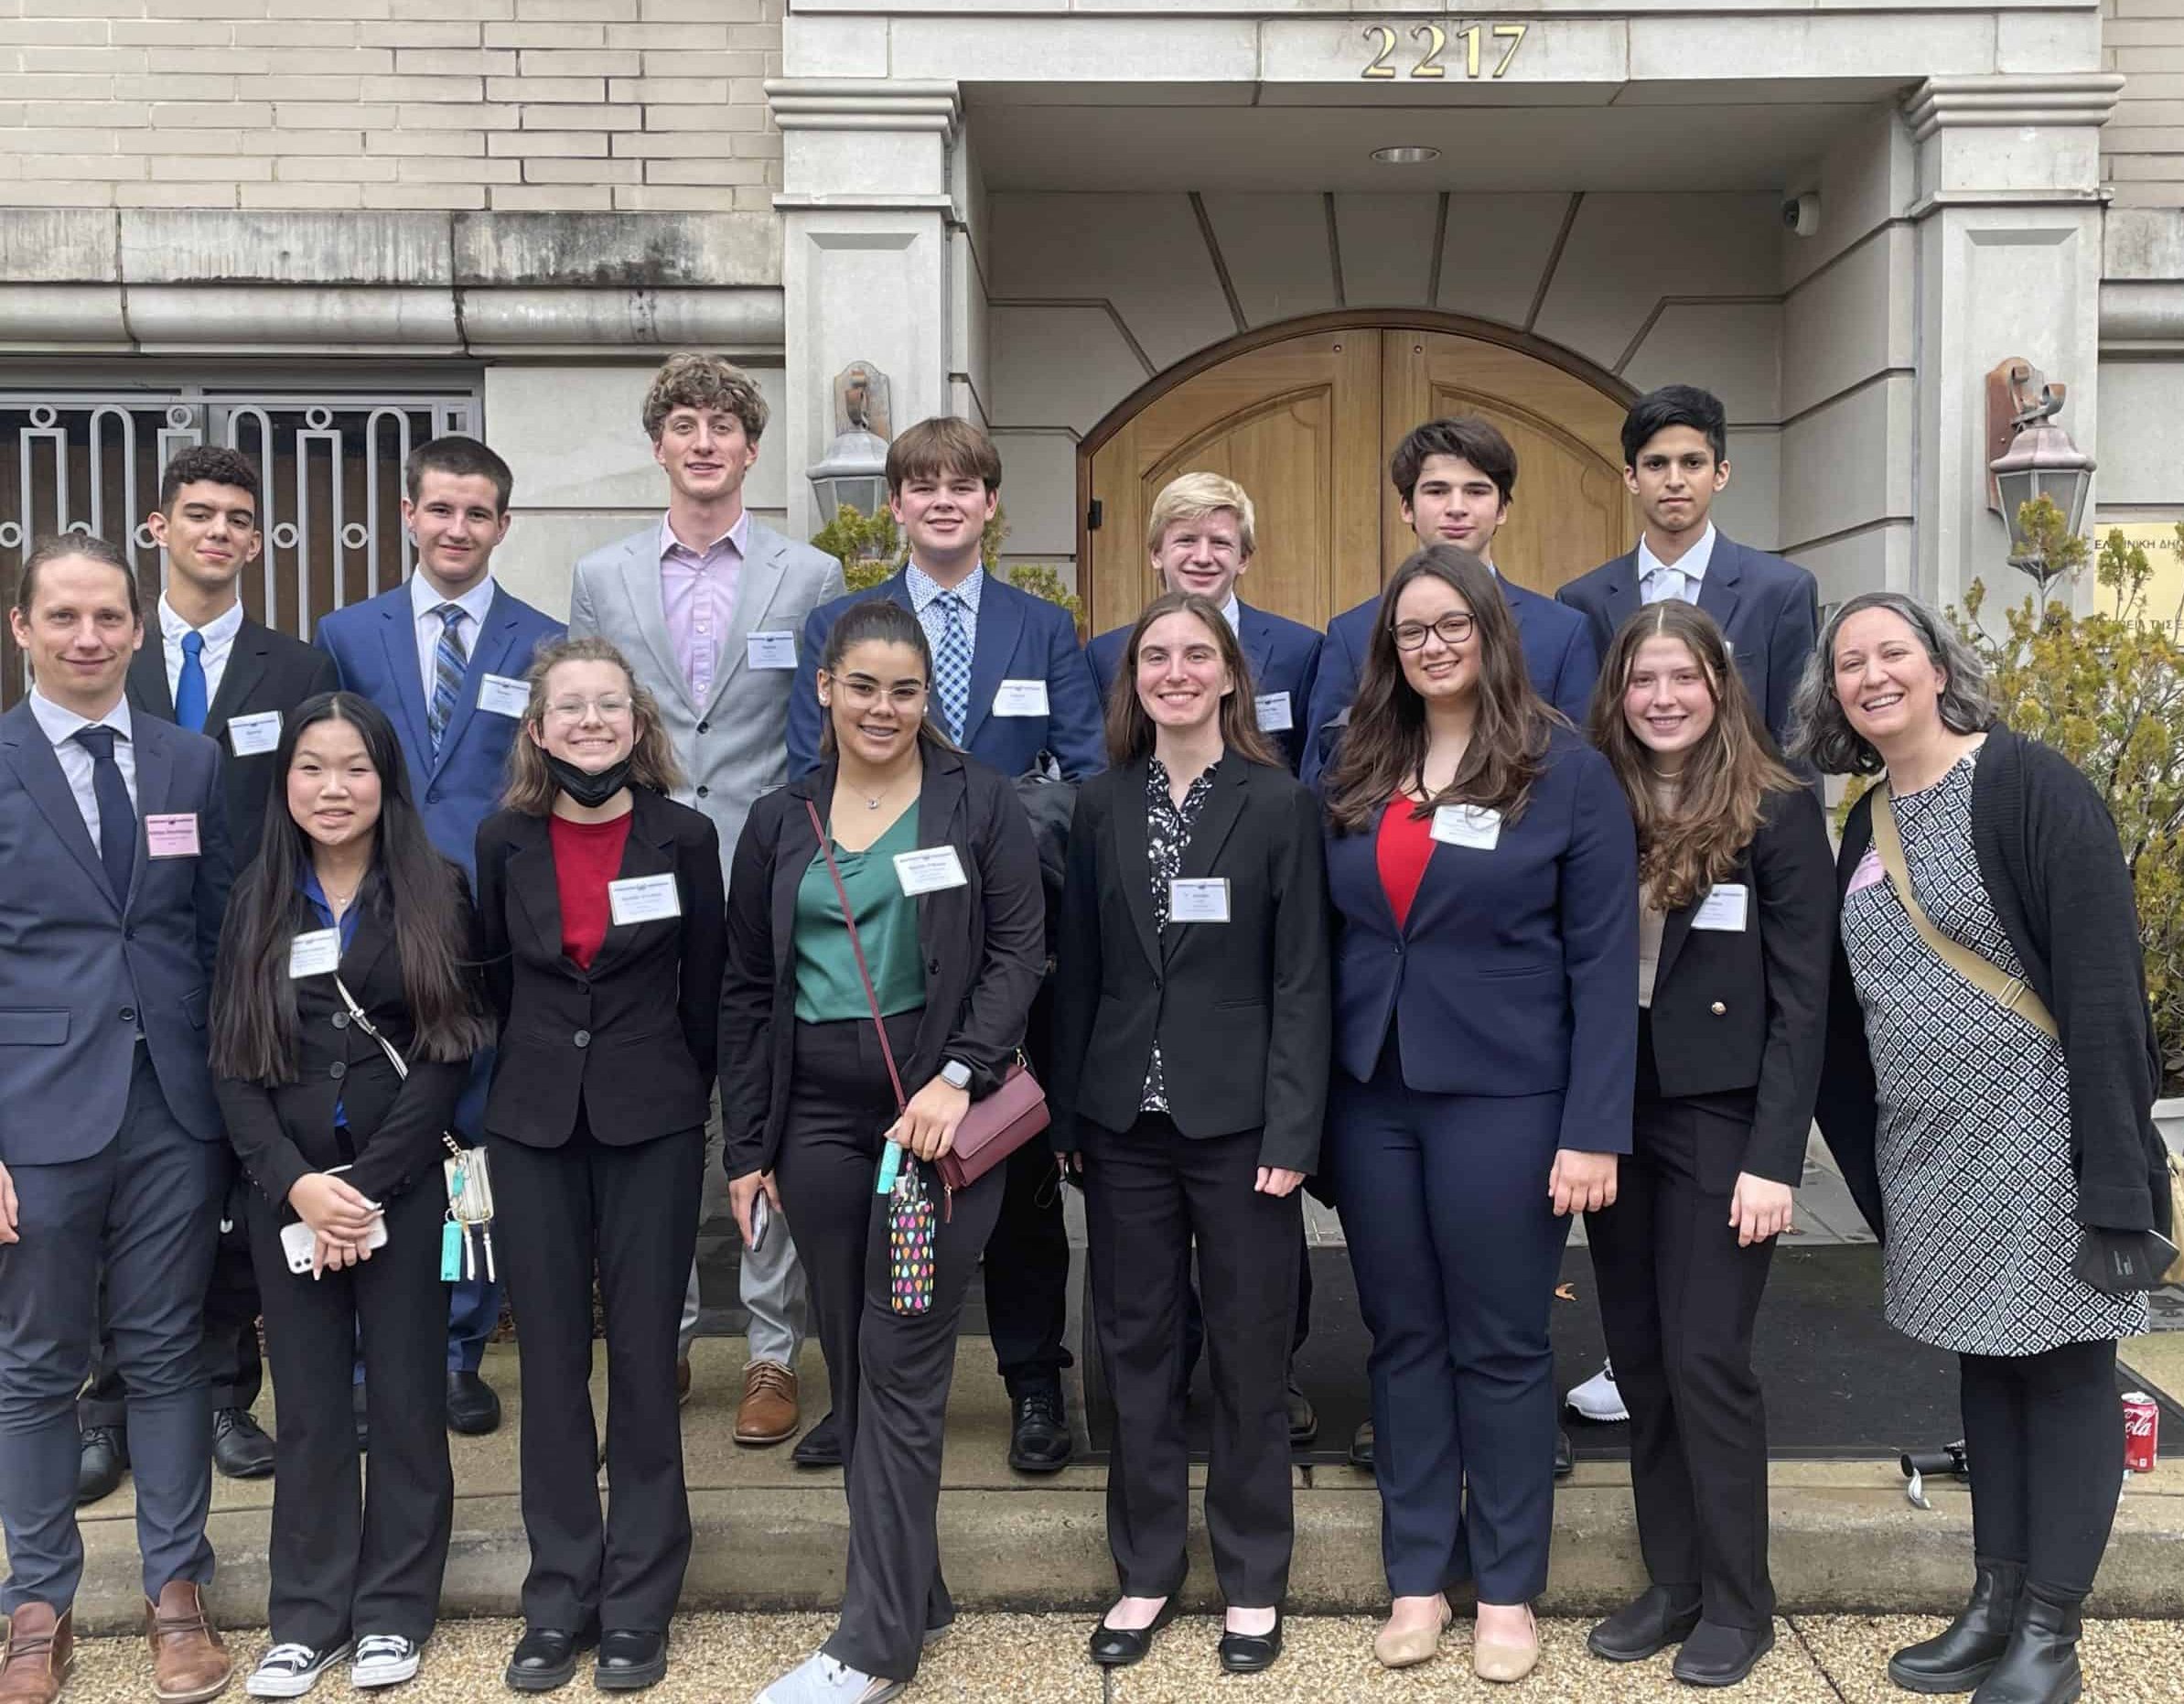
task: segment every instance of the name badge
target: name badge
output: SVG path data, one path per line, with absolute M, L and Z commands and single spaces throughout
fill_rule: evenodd
M 608 888 L 612 922 L 618 926 L 676 918 L 682 915 L 677 880 L 672 872 L 610 881 Z
M 1044 679 L 1005 679 L 998 686 L 992 714 L 1006 717 L 1047 717 L 1049 713 L 1048 685 Z
M 1869 847 L 1864 854 L 1855 868 L 1846 893 L 1854 894 L 1865 889 L 1878 885 L 1885 878 L 1885 872 L 1877 850 Z
M 148 854 L 153 858 L 170 858 L 199 856 L 200 850 L 199 818 L 195 812 L 172 814 L 150 814 L 145 817 Z
M 1501 813 L 1491 808 L 1467 804 L 1452 804 L 1436 807 L 1431 825 L 1431 838 L 1438 843 L 1474 849 L 1491 850 L 1497 847 L 1501 825 Z
M 481 678 L 477 705 L 480 710 L 504 717 L 520 718 L 527 712 L 531 690 L 525 681 L 488 673 Z
M 1748 926 L 1748 891 L 1745 884 L 1724 884 L 1715 886 L 1701 902 L 1694 914 L 1691 927 L 1695 930 L 1730 932 L 1744 932 Z
M 282 729 L 282 716 L 278 709 L 231 718 L 226 727 L 232 753 L 239 757 L 270 753 L 277 748 Z
M 1264 732 L 1288 732 L 1294 726 L 1289 692 L 1282 691 L 1257 696 L 1253 700 L 1258 725 Z
M 288 973 L 291 980 L 333 973 L 338 969 L 340 954 L 339 928 L 328 928 L 296 934 L 293 937 L 289 955 Z
M 893 857 L 898 880 L 905 896 L 914 897 L 930 892 L 967 886 L 967 879 L 955 847 L 943 846 L 898 854 Z
M 1228 923 L 1231 920 L 1228 879 L 1224 878 L 1173 879 L 1169 884 L 1169 918 L 1171 922 Z
M 747 666 L 754 670 L 793 670 L 797 664 L 794 632 L 787 631 L 752 632 L 747 638 Z

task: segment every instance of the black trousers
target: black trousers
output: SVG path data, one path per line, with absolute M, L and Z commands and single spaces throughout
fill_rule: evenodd
M 248 1235 L 261 1285 L 278 1416 L 271 1545 L 270 1637 L 324 1649 L 371 1634 L 396 1634 L 422 1644 L 435 1625 L 449 1541 L 453 1500 L 444 1391 L 446 1287 L 439 1276 L 445 1196 L 436 1171 L 386 1204 L 387 1244 L 357 1266 L 314 1278 L 288 1271 L 279 1235 L 285 1216 L 253 1190 L 246 1211 Z M 352 1414 L 352 1372 L 360 1349 L 365 1370 L 371 1446 L 360 1486 Z
M 984 1281 L 988 1326 L 998 1368 L 1012 1398 L 1042 1390 L 1060 1398 L 1060 1373 L 1074 1363 L 1065 1344 L 1070 1256 L 1062 1206 L 1061 1184 L 1052 1153 L 1042 1140 L 1021 1147 L 1006 1163 L 1006 1179 L 995 1226 L 984 1251 Z M 1050 1000 L 1044 987 L 1034 1004 L 1026 1033 L 1034 1073 L 1046 1080 Z
M 1298 1235 L 1298 1268 L 1297 1297 L 1288 1356 L 1292 1362 L 1308 1337 L 1313 1283 L 1308 1246 L 1305 1236 L 1300 1202 Z M 1203 1308 L 1196 1282 L 1188 1290 L 1184 1323 L 1185 1341 L 1180 1376 L 1186 1394 L 1204 1345 Z
M 1268 1607 L 1286 1598 L 1293 1539 L 1290 1452 L 1285 1388 L 1300 1248 L 1298 1196 L 1275 1197 L 1253 1191 L 1262 1132 L 1200 1139 L 1185 1138 L 1164 1114 L 1147 1114 L 1127 1133 L 1085 1126 L 1084 1172 L 1093 1321 L 1117 1413 L 1107 1497 L 1109 1539 L 1124 1595 L 1162 1598 L 1178 1591 L 1185 1577 L 1189 1492 L 1181 1380 L 1182 1321 L 1195 1237 L 1214 1403 L 1212 1444 L 1205 1493 L 1206 1521 L 1222 1598 L 1233 1607 Z
M 1000 1209 L 1005 1180 L 998 1168 L 949 1201 L 932 1168 L 920 1169 L 935 1198 L 934 1294 L 924 1313 L 896 1313 L 890 1289 L 888 1198 L 875 1190 L 884 1132 L 897 1114 L 874 1026 L 861 1020 L 797 1025 L 793 1082 L 775 1176 L 805 1271 L 847 1465 L 849 1537 L 842 1613 L 824 1652 L 863 1673 L 908 1682 L 917 1671 L 926 1629 L 948 1625 L 955 1613 L 940 1567 L 937 1518 L 944 1420 L 963 1297 Z M 889 1041 L 898 1061 L 909 1055 L 919 1013 L 889 1019 Z
M 676 1386 L 676 1338 L 694 1248 L 704 1160 L 703 1127 L 624 1147 L 599 1143 L 583 1114 L 565 1145 L 545 1149 L 490 1137 L 497 1209 L 495 1248 L 517 1321 L 521 1353 L 521 1502 L 532 1561 L 522 1591 L 524 1619 L 534 1629 L 665 1632 L 680 1594 L 692 1542 Z M 597 1427 L 590 1394 L 595 1267 L 605 1316 L 608 1403 L 606 1463 L 611 1495 L 603 1521 L 597 1481 Z
M 1608 1349 L 1630 1419 L 1633 1489 L 1642 1556 L 1654 1583 L 1701 1592 L 1705 1619 L 1727 1627 L 1754 1630 L 1770 1624 L 1776 1602 L 1768 1566 L 1768 1456 L 1764 1403 L 1750 1357 L 1754 1326 L 1772 1257 L 1773 1240 L 1741 1248 L 1728 1222 L 1730 1203 L 1751 1127 L 1752 1093 L 1671 1099 L 1661 1097 L 1648 1037 L 1642 1037 L 1632 1154 L 1621 1166 L 1615 1205 L 1587 1216 L 1587 1231 Z
M 2021 1563 L 2030 1582 L 2058 1595 L 2082 1597 L 2091 1591 L 2111 1529 L 2120 1492 L 2125 1449 L 2115 1383 L 2116 1344 L 2112 1339 L 2063 1345 L 2025 1356 L 1961 1355 L 1961 1403 L 1973 1504 L 1974 1551 L 1979 1559 Z

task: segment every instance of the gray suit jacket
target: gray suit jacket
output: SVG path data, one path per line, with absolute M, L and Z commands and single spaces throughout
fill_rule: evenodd
M 753 518 L 732 618 L 721 640 L 720 663 L 708 704 L 695 704 L 669 636 L 661 591 L 658 523 L 586 555 L 575 567 L 569 625 L 571 636 L 598 635 L 614 642 L 660 704 L 661 717 L 686 780 L 674 799 L 705 812 L 717 826 L 724 880 L 751 804 L 761 793 L 787 782 L 787 706 L 797 674 L 793 669 L 751 669 L 748 641 L 756 633 L 800 634 L 809 611 L 846 589 L 840 563 L 817 549 L 788 539 Z
M 143 714 L 133 717 L 139 827 L 130 892 L 116 896 L 52 747 L 26 701 L 0 717 L 0 1164 L 39 1165 L 81 1160 L 102 1150 L 120 1131 L 129 1092 L 135 1035 L 141 1029 L 171 1114 L 191 1135 L 207 1143 L 225 1140 L 207 1061 L 207 1021 L 214 961 L 231 873 L 219 749 L 209 739 Z M 148 815 L 196 814 L 201 850 L 194 857 L 149 858 L 142 824 Z

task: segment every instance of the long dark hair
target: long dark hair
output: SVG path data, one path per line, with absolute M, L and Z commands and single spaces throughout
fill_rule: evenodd
M 1393 633 L 1398 602 L 1407 587 L 1424 577 L 1438 578 L 1458 594 L 1472 616 L 1479 659 L 1474 725 L 1469 742 L 1448 789 L 1416 806 L 1419 816 L 1444 803 L 1461 803 L 1498 809 L 1512 823 L 1521 816 L 1544 757 L 1553 727 L 1564 719 L 1539 697 L 1531 685 L 1515 624 L 1493 570 L 1476 555 L 1455 545 L 1438 545 L 1414 553 L 1389 578 L 1378 609 L 1360 686 L 1326 788 L 1329 821 L 1345 834 L 1366 831 L 1390 800 L 1414 784 L 1420 787 L 1429 742 L 1425 704 L 1404 676 Z
M 295 1081 L 298 1018 L 293 983 L 285 971 L 291 944 L 304 920 L 297 881 L 311 859 L 311 841 L 286 807 L 285 784 L 300 736 L 321 721 L 339 720 L 356 728 L 381 784 L 381 810 L 373 833 L 372 862 L 355 901 L 393 930 L 414 1034 L 413 1056 L 439 1063 L 468 1060 L 491 1039 L 460 955 L 461 872 L 433 847 L 411 796 L 396 732 L 384 712 L 359 695 L 339 691 L 309 697 L 286 718 L 274 760 L 275 794 L 268 806 L 257 857 L 234 885 L 225 922 L 211 1010 L 211 1062 L 216 1073 L 271 1085 Z
M 954 750 L 954 744 L 932 716 L 933 663 L 930 646 L 917 615 L 888 598 L 875 596 L 850 606 L 832 625 L 818 667 L 831 677 L 837 675 L 849 651 L 862 642 L 899 643 L 916 652 L 928 685 L 928 710 L 919 728 L 920 742 L 942 750 Z M 822 705 L 820 755 L 832 759 L 836 748 L 831 707 Z
M 1138 653 L 1145 634 L 1154 623 L 1170 614 L 1188 613 L 1208 631 L 1230 674 L 1232 686 L 1219 706 L 1219 725 L 1225 748 L 1251 760 L 1277 767 L 1286 766 L 1258 727 L 1252 678 L 1241 644 L 1220 607 L 1196 593 L 1168 591 L 1153 599 L 1141 613 L 1130 633 L 1122 665 L 1112 686 L 1103 719 L 1110 764 L 1117 768 L 1146 758 L 1155 750 L 1156 728 L 1136 690 Z
M 1608 758 L 1626 797 L 1638 835 L 1641 888 L 1655 907 L 1667 911 L 1688 904 L 1731 873 L 1760 825 L 1766 793 L 1794 789 L 1798 782 L 1779 760 L 1716 620 L 1694 605 L 1670 599 L 1635 612 L 1619 629 L 1598 679 L 1588 717 L 1590 739 Z M 1680 642 L 1703 673 L 1716 711 L 1711 728 L 1687 753 L 1672 803 L 1662 803 L 1650 750 L 1630 729 L 1623 705 L 1640 648 L 1654 637 Z

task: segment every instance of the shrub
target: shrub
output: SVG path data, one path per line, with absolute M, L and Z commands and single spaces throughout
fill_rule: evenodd
M 884 510 L 870 517 L 845 503 L 829 523 L 812 536 L 812 545 L 842 562 L 848 589 L 860 592 L 880 583 L 900 568 L 907 551 L 891 514 Z M 1000 549 L 1009 529 L 999 507 L 984 530 L 981 541 L 981 558 L 987 570 L 1020 589 L 1065 608 L 1081 631 L 1083 615 L 1081 600 L 1069 590 L 1057 567 L 1042 564 L 1024 564 L 1005 571 L 999 565 Z

